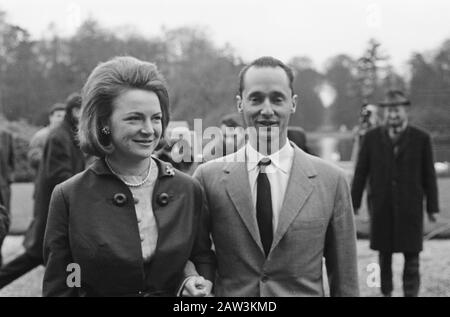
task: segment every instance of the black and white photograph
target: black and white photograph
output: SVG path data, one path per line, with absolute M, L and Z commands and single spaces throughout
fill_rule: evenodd
M 450 2 L 446 0 L 330 0 L 305 1 L 283 0 L 38 0 L 5 0 L 0 3 L 0 297 L 172 297 L 171 311 L 206 313 L 213 311 L 280 311 L 280 297 L 450 297 Z

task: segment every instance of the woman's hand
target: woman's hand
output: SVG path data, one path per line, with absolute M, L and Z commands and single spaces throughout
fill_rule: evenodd
M 202 276 L 191 276 L 186 282 L 183 289 L 182 294 L 183 297 L 207 297 L 212 296 L 211 294 L 212 286 L 212 282 L 203 278 Z

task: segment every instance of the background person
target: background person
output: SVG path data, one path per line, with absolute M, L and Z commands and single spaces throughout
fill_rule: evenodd
M 231 113 L 233 114 L 228 114 L 223 117 L 220 122 L 220 127 L 222 134 L 221 138 L 216 137 L 205 145 L 203 149 L 203 161 L 209 161 L 221 157 L 228 155 L 235 152 L 242 147 L 245 143 L 245 137 L 244 124 L 241 116 L 236 113 Z
M 165 162 L 169 163 L 175 168 L 191 176 L 197 165 L 196 161 L 194 163 L 194 158 L 192 154 L 193 149 L 189 141 L 185 139 L 174 139 L 176 138 L 169 139 L 166 134 L 165 139 L 161 139 L 158 148 L 155 152 L 155 156 L 161 160 Z
M 362 143 L 365 134 L 371 129 L 375 128 L 381 124 L 379 116 L 378 106 L 373 104 L 364 104 L 361 109 L 358 125 L 353 129 L 354 137 L 354 141 L 351 156 L 351 161 L 356 164 L 356 159 Z
M 8 211 L 10 210 L 11 188 L 11 184 L 14 178 L 15 160 L 13 137 L 11 133 L 5 130 L 0 130 L 0 191 L 3 197 L 4 205 Z
M 3 241 L 7 234 L 8 234 L 10 223 L 10 219 L 9 214 L 5 207 L 4 208 L 3 199 L 1 193 L 0 194 L 0 241 Z
M 4 208 L 3 212 L 7 212 L 10 217 L 11 186 L 14 176 L 15 162 L 15 158 L 13 140 L 12 134 L 5 130 L 0 130 L 0 194 Z M 0 267 L 2 264 L 2 259 L 1 250 L 3 242 L 3 239 L 0 238 Z
M 66 104 L 66 114 L 61 125 L 52 130 L 49 135 L 45 146 L 42 159 L 35 184 L 35 197 L 33 214 L 33 218 L 29 227 L 27 230 L 23 244 L 25 252 L 17 257 L 13 260 L 5 265 L 0 270 L 0 288 L 2 288 L 16 279 L 38 266 L 43 264 L 43 242 L 51 194 L 55 186 L 69 178 L 84 169 L 84 159 L 76 141 L 75 136 L 81 104 L 81 98 L 79 94 L 74 94 L 69 96 Z
M 58 126 L 64 119 L 64 117 L 66 112 L 65 107 L 67 106 L 63 103 L 56 103 L 51 107 L 48 119 L 49 119 L 49 124 L 36 132 L 30 141 L 28 155 L 27 153 L 29 163 L 32 168 L 37 172 L 39 168 L 39 165 L 42 159 L 44 148 L 48 137 L 51 130 Z
M 413 126 L 408 123 L 408 110 L 410 106 L 410 102 L 401 91 L 393 90 L 387 92 L 385 100 L 380 104 L 384 109 L 385 123 L 381 126 L 366 132 L 358 157 L 352 185 L 352 192 L 353 204 L 356 214 L 360 208 L 362 196 L 366 183 L 368 183 L 368 207 L 370 218 L 370 248 L 379 252 L 379 258 L 381 274 L 381 291 L 384 296 L 391 296 L 393 288 L 392 273 L 392 253 L 403 252 L 405 260 L 403 274 L 403 290 L 405 296 L 418 296 L 420 285 L 419 254 L 423 248 L 423 205 L 425 197 L 428 219 L 432 222 L 436 221 L 434 214 L 439 211 L 438 202 L 438 193 L 431 141 L 429 134 Z
M 289 126 L 288 129 L 287 136 L 288 134 L 288 139 L 294 143 L 301 149 L 305 152 L 311 154 L 312 154 L 310 150 L 307 145 L 307 138 L 304 129 L 298 126 Z

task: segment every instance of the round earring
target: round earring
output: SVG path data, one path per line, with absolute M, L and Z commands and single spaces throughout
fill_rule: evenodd
M 101 133 L 107 136 L 108 135 L 112 134 L 111 133 L 110 129 L 108 127 L 104 127 L 101 129 Z

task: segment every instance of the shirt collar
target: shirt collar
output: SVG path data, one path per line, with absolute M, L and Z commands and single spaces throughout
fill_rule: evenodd
M 280 169 L 283 173 L 287 174 L 289 172 L 294 154 L 294 150 L 288 139 L 284 146 L 278 151 L 268 156 L 264 156 L 251 146 L 249 142 L 246 144 L 245 149 L 247 165 L 247 170 L 250 171 L 256 169 L 259 161 L 264 157 L 268 157 L 271 161 L 275 168 Z

